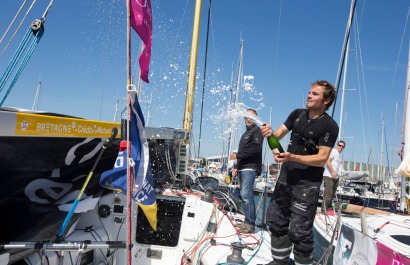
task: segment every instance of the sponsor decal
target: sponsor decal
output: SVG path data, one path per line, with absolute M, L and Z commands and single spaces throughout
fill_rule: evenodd
M 21 113 L 17 113 L 17 123 L 20 126 L 16 126 L 16 135 L 33 136 L 43 136 L 86 137 L 100 137 L 104 138 L 110 136 L 113 127 L 120 127 L 118 123 L 94 121 L 95 120 L 85 120 L 72 118 L 51 116 L 34 114 Z
M 28 126 L 28 122 L 24 120 L 21 122 L 21 130 L 25 131 L 26 129 L 27 131 Z

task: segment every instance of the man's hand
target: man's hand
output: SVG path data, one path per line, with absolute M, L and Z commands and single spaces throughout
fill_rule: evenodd
M 262 126 L 261 127 L 261 132 L 263 136 L 264 137 L 266 138 L 272 135 L 273 133 L 271 126 L 267 123 L 264 122 Z
M 237 170 L 235 167 L 232 171 L 232 176 L 236 176 L 237 174 Z
M 279 153 L 274 153 L 274 158 L 275 162 L 279 163 L 283 163 L 284 162 L 289 161 L 292 155 L 292 154 L 288 152 L 281 153 L 277 152 Z

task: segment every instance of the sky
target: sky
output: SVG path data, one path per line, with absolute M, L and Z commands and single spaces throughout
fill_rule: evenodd
M 212 1 L 208 38 L 206 68 L 204 72 L 209 1 L 203 0 L 197 62 L 197 71 L 191 146 L 191 152 L 203 156 L 221 155 L 226 146 L 228 123 L 227 108 L 229 104 L 231 82 L 236 90 L 240 45 L 240 39 L 244 39 L 243 58 L 243 78 L 238 99 L 247 107 L 256 109 L 261 120 L 271 123 L 274 128 L 282 124 L 293 109 L 304 107 L 310 84 L 317 79 L 336 83 L 351 2 L 346 0 L 331 1 L 325 0 L 259 0 L 255 1 L 233 0 Z M 119 121 L 125 103 L 127 74 L 126 47 L 126 12 L 125 1 L 114 0 L 108 1 L 54 1 L 46 17 L 44 34 L 27 65 L 3 106 L 32 109 L 39 80 L 41 85 L 38 109 L 96 120 Z M 340 137 L 346 141 L 347 147 L 343 153 L 343 160 L 399 165 L 397 151 L 400 147 L 409 42 L 409 30 L 406 26 L 410 0 L 358 0 L 352 32 L 345 81 L 342 75 L 333 117 L 342 129 Z M 150 84 L 142 83 L 140 101 L 148 126 L 182 128 L 195 0 L 151 0 L 153 11 L 153 43 L 149 77 Z M 36 2 L 12 40 L 10 38 L 33 1 L 28 1 L 0 45 L 0 72 L 3 73 L 32 21 L 42 16 L 50 1 L 41 0 Z M 0 2 L 0 35 L 3 36 L 24 0 Z M 132 31 L 132 72 L 136 79 L 138 72 L 137 58 L 140 50 L 140 39 Z M 244 131 L 243 119 L 238 118 L 238 136 Z M 289 139 L 285 138 L 280 141 L 286 147 Z M 198 141 L 201 128 L 201 145 L 199 150 Z M 384 120 L 385 139 L 381 132 Z M 120 102 L 116 113 L 116 101 Z M 341 112 L 343 120 L 340 125 Z

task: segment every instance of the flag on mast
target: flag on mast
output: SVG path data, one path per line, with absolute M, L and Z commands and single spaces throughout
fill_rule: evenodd
M 148 142 L 145 133 L 145 124 L 142 112 L 138 100 L 136 91 L 134 86 L 134 89 L 128 90 L 131 102 L 131 115 L 129 124 L 129 128 L 131 147 L 130 166 L 131 164 L 131 173 L 134 178 L 134 184 L 132 188 L 132 198 L 136 201 L 143 211 L 152 228 L 156 231 L 157 227 L 157 211 L 156 196 L 152 177 L 149 165 L 149 151 Z M 127 150 L 124 150 L 119 153 L 113 169 L 102 173 L 100 180 L 100 185 L 106 188 L 112 189 L 125 194 L 127 193 Z
M 143 43 L 143 49 L 139 58 L 140 72 L 140 78 L 145 82 L 149 83 L 148 77 L 149 71 L 149 66 L 151 54 L 152 40 L 152 12 L 150 0 L 131 0 L 130 11 L 130 23 L 131 27 L 135 30 L 140 37 Z

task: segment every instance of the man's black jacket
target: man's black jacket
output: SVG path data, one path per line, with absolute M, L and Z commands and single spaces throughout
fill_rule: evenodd
M 239 170 L 244 169 L 252 169 L 257 171 L 258 176 L 261 172 L 262 162 L 262 156 L 263 136 L 259 127 L 255 124 L 250 127 L 247 127 L 245 132 L 241 137 L 237 154 L 237 163 L 235 167 Z

